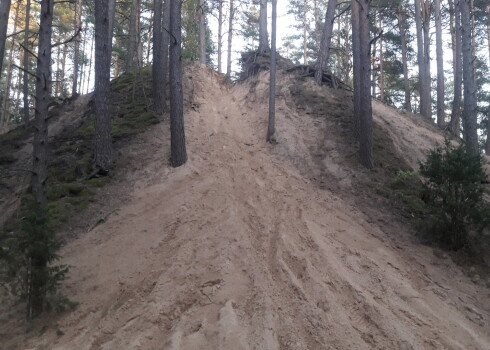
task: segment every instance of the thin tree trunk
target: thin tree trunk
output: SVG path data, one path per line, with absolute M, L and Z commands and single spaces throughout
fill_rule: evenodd
M 463 72 L 464 94 L 463 114 L 464 132 L 466 144 L 468 151 L 475 154 L 479 152 L 477 128 L 477 104 L 476 93 L 477 89 L 476 84 L 474 66 L 473 62 L 476 58 L 474 56 L 471 19 L 471 13 L 470 0 L 461 0 L 461 16 L 462 38 L 463 60 Z
M 162 0 L 154 0 L 153 41 L 153 54 L 152 77 L 152 81 L 154 105 L 153 104 L 154 112 L 158 115 L 163 115 L 165 107 L 164 80 L 163 53 L 163 31 L 162 27 L 163 13 L 163 6 Z
M 307 43 L 309 35 L 308 36 L 307 27 L 308 23 L 306 10 L 307 12 L 307 0 L 303 0 L 303 5 L 304 3 L 303 10 L 303 64 L 306 65 L 308 64 L 307 57 Z
M 384 60 L 383 53 L 383 37 L 382 34 L 379 38 L 379 80 L 380 100 L 385 103 L 385 94 L 384 69 L 383 58 Z M 381 33 L 383 28 L 382 17 L 381 15 L 378 16 L 379 22 L 379 29 Z
M 423 116 L 430 117 L 430 116 L 425 114 L 427 111 L 427 105 L 429 102 L 426 97 L 427 96 L 426 92 L 425 92 L 429 83 L 426 79 L 426 66 L 425 64 L 423 28 L 422 19 L 422 8 L 421 3 L 424 0 L 415 0 L 415 20 L 416 26 L 417 48 L 417 59 L 419 74 L 419 90 L 420 104 L 419 108 L 420 112 Z
M 199 0 L 199 55 L 199 59 L 202 64 L 206 64 L 206 16 L 205 11 L 206 5 L 205 0 Z
M 170 30 L 170 0 L 163 0 L 164 10 L 163 15 L 162 34 L 163 32 L 162 47 L 162 55 L 163 75 L 163 83 L 164 87 L 163 91 L 164 109 L 167 110 L 167 101 L 169 94 L 168 88 L 169 84 L 169 52 L 170 36 L 168 31 Z
M 261 54 L 262 53 L 270 51 L 269 43 L 268 39 L 267 22 L 267 0 L 260 0 L 259 24 L 259 46 L 258 50 Z
M 3 99 L 2 108 L 2 116 L 0 125 L 0 129 L 7 126 L 10 118 L 9 113 L 10 115 L 9 107 L 10 91 L 12 79 L 13 64 L 13 55 L 15 48 L 15 36 L 12 36 L 10 49 L 9 54 L 8 62 L 9 62 L 7 69 L 6 81 Z M 19 9 L 22 2 L 18 2 L 15 12 L 13 31 L 15 33 L 17 30 L 17 25 L 19 13 Z
M 488 5 L 486 9 L 487 15 L 487 41 L 489 52 L 489 67 L 490 65 L 490 5 Z M 490 156 L 490 115 L 487 119 L 487 135 L 485 147 L 485 153 Z
M 354 90 L 353 99 L 353 132 L 355 140 L 359 142 L 360 136 L 360 113 L 361 104 L 360 106 L 361 88 L 361 67 L 360 58 L 361 60 L 360 51 L 361 47 L 360 42 L 360 5 L 358 0 L 351 0 L 351 11 L 352 33 L 352 45 L 353 67 L 353 86 Z
M 7 34 L 8 22 L 10 11 L 11 4 L 11 0 L 1 0 L 0 3 L 0 74 L 1 76 L 5 49 Z
M 412 112 L 411 101 L 411 96 L 410 83 L 408 75 L 407 42 L 406 29 L 407 31 L 406 24 L 406 12 L 403 6 L 400 4 L 399 10 L 397 16 L 400 35 L 402 54 L 403 76 L 404 81 L 405 103 L 405 110 Z
M 54 90 L 54 97 L 58 97 L 60 93 L 61 78 L 60 80 L 61 70 L 61 49 L 58 45 L 56 52 L 56 68 Z M 59 35 L 57 36 L 59 37 L 54 39 L 61 40 L 61 36 Z
M 76 97 L 78 94 L 77 86 L 78 87 L 79 70 L 80 56 L 80 47 L 81 35 L 75 39 L 74 44 L 73 69 L 72 92 L 72 96 Z M 75 7 L 75 32 L 81 29 L 81 0 L 76 0 Z
M 23 74 L 23 88 L 22 86 L 23 94 L 23 122 L 26 127 L 28 127 L 30 118 L 29 97 L 29 76 L 26 71 L 29 71 L 29 53 L 24 48 L 23 66 L 24 71 Z M 25 25 L 25 29 L 23 41 L 23 44 L 25 48 L 29 47 L 30 21 L 30 14 L 31 0 L 27 0 L 26 2 Z
M 370 71 L 371 67 L 370 62 L 370 41 L 369 18 L 369 0 L 354 0 L 359 1 L 360 5 L 359 25 L 360 47 L 359 53 L 360 57 L 360 107 L 359 115 L 360 125 L 360 135 L 359 142 L 360 158 L 361 164 L 367 168 L 373 168 L 372 150 L 373 146 L 372 113 L 372 104 L 370 92 Z
M 95 6 L 95 165 L 99 172 L 106 175 L 112 164 L 112 153 L 111 120 L 109 107 L 110 101 L 110 75 L 111 53 L 111 47 L 109 39 L 111 30 L 109 26 L 110 21 L 109 6 L 107 2 L 100 1 L 96 1 Z
M 181 0 L 170 0 L 170 33 L 171 33 L 169 62 L 170 70 L 170 107 L 171 129 L 171 163 L 173 167 L 178 167 L 186 163 L 187 159 L 183 110 L 182 67 L 181 46 L 182 42 L 181 21 Z
M 230 10 L 229 17 L 228 39 L 227 56 L 227 68 L 226 75 L 228 79 L 231 77 L 232 51 L 233 29 L 233 25 L 234 17 L 235 13 L 234 2 L 233 0 L 230 0 L 229 7 L 229 12 Z
M 89 68 L 87 76 L 86 85 L 86 93 L 88 93 L 89 92 L 91 76 L 92 75 L 93 57 L 94 56 L 96 55 L 96 53 L 94 54 L 94 46 L 96 46 L 95 39 L 96 38 L 92 37 L 91 42 L 91 47 L 89 52 L 90 54 L 89 64 Z M 95 35 L 97 33 L 94 33 L 94 37 Z
M 335 11 L 337 0 L 329 0 L 325 16 L 325 21 L 323 29 L 321 42 L 320 47 L 320 52 L 319 52 L 316 64 L 315 80 L 318 85 L 322 85 L 322 77 L 328 63 L 330 52 L 331 41 L 333 30 L 335 15 Z
M 218 38 L 217 42 L 218 50 L 218 72 L 222 74 L 222 58 L 223 36 L 223 1 L 225 0 L 218 0 Z
M 272 0 L 272 17 L 271 50 L 270 73 L 269 98 L 269 118 L 268 123 L 267 142 L 273 142 L 273 138 L 275 131 L 275 104 L 276 82 L 276 30 L 277 8 L 277 0 Z
M 440 127 L 444 126 L 445 122 L 445 83 L 444 74 L 443 51 L 442 26 L 441 17 L 440 0 L 434 0 L 435 21 L 436 33 L 436 47 L 437 69 L 437 123 Z
M 425 3 L 422 3 L 423 11 L 423 24 L 424 46 L 424 62 L 423 60 L 425 66 L 424 71 L 425 77 L 424 81 L 427 83 L 423 87 L 424 95 L 424 99 L 427 103 L 424 103 L 424 109 L 421 113 L 430 120 L 432 120 L 432 114 L 431 91 L 431 78 L 430 55 L 430 16 L 431 0 L 425 0 Z
M 462 97 L 462 48 L 461 23 L 460 4 L 460 0 L 456 0 L 453 7 L 453 0 L 449 0 L 449 5 L 454 9 L 454 29 L 452 33 L 454 38 L 453 43 L 453 100 L 450 124 L 449 128 L 452 134 L 458 137 L 460 136 L 461 103 Z

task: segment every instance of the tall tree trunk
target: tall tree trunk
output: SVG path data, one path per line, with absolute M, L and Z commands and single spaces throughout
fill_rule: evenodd
M 268 122 L 267 141 L 272 143 L 275 130 L 275 105 L 276 83 L 276 34 L 277 4 L 277 0 L 272 0 L 272 17 L 271 50 L 270 73 L 269 98 L 269 117 Z
M 258 51 L 261 53 L 267 52 L 270 50 L 268 38 L 267 23 L 267 0 L 260 0 L 259 24 L 259 46 Z
M 431 98 L 427 99 L 427 89 L 430 96 L 430 90 L 429 86 L 430 82 L 426 80 L 427 75 L 426 71 L 427 67 L 425 63 L 425 52 L 424 37 L 422 8 L 424 7 L 423 0 L 415 0 L 415 19 L 416 25 L 417 47 L 417 58 L 419 73 L 419 84 L 420 106 L 420 114 L 421 114 L 429 119 L 431 113 L 427 113 L 428 109 L 430 112 L 430 99 Z
M 227 69 L 226 74 L 227 78 L 230 78 L 231 76 L 232 53 L 233 28 L 233 24 L 235 12 L 234 1 L 230 0 L 229 7 L 229 20 L 228 37 L 227 58 Z
M 153 98 L 154 102 L 153 108 L 155 113 L 158 115 L 163 115 L 165 108 L 164 79 L 165 77 L 163 63 L 163 30 L 162 26 L 163 16 L 163 4 L 162 0 L 154 0 L 153 33 L 153 54 L 152 77 Z
M 335 11 L 337 0 L 329 0 L 325 16 L 325 21 L 323 29 L 321 42 L 317 60 L 316 65 L 315 80 L 318 85 L 321 85 L 322 81 L 322 77 L 328 63 L 330 52 L 331 41 L 335 16 Z
M 424 64 L 425 66 L 424 71 L 425 77 L 424 81 L 427 83 L 424 86 L 424 94 L 426 103 L 424 103 L 424 109 L 421 113 L 430 120 L 432 120 L 431 85 L 431 78 L 430 55 L 430 28 L 431 0 L 425 0 L 426 3 L 422 2 L 423 25 L 424 45 Z
M 5 51 L 5 47 L 7 35 L 8 22 L 10 11 L 11 4 L 11 0 L 1 0 L 0 3 L 0 76 L 2 72 L 3 62 Z
M 129 28 L 129 42 L 126 61 L 125 70 L 127 72 L 134 72 L 138 69 L 139 65 L 139 56 L 138 52 L 139 46 L 139 35 L 140 37 L 139 28 L 139 20 L 140 4 L 140 0 L 132 0 L 131 5 L 130 17 Z
M 218 54 L 217 52 L 218 58 L 217 56 L 218 72 L 222 74 L 222 54 L 223 48 L 222 50 L 223 44 L 223 1 L 225 0 L 218 0 L 218 37 L 217 44 Z
M 47 177 L 48 151 L 48 111 L 52 81 L 51 80 L 51 43 L 54 0 L 42 0 L 41 5 L 39 36 L 38 43 L 39 41 L 36 75 L 36 94 L 34 127 L 33 150 L 33 158 L 31 184 L 32 191 L 42 213 L 47 212 L 47 200 L 45 190 L 45 185 Z M 43 311 L 44 302 L 46 291 L 44 287 L 46 282 L 39 279 L 33 279 L 30 285 L 30 289 L 28 305 L 28 319 L 32 319 Z M 44 270 L 47 265 L 46 257 L 35 252 L 31 252 L 31 268 L 40 271 Z M 43 237 L 36 237 L 41 242 Z M 44 234 L 44 231 L 37 234 Z
M 78 88 L 77 90 L 78 84 L 79 72 L 80 54 L 80 50 L 81 34 L 74 40 L 73 68 L 72 91 L 72 96 L 78 96 Z M 80 31 L 82 23 L 81 22 L 81 0 L 76 0 L 75 5 L 75 32 Z
M 162 31 L 163 38 L 162 47 L 163 47 L 162 52 L 163 78 L 163 83 L 164 87 L 163 91 L 164 99 L 164 109 L 167 110 L 167 101 L 169 94 L 169 51 L 170 37 L 169 33 L 170 27 L 170 0 L 163 0 L 163 4 L 164 10 L 163 14 Z
M 370 92 L 370 87 L 371 83 L 370 76 L 370 39 L 369 16 L 369 0 L 355 0 L 360 2 L 359 11 L 359 34 L 360 48 L 359 52 L 360 58 L 359 60 L 360 64 L 360 109 L 359 113 L 360 129 L 359 147 L 361 164 L 367 168 L 373 168 L 372 150 L 373 146 L 372 113 L 372 104 Z
M 28 127 L 30 118 L 29 98 L 29 76 L 27 73 L 29 70 L 29 55 L 28 50 L 24 49 L 23 66 L 24 71 L 23 74 L 23 88 L 22 86 L 23 94 L 23 121 L 25 126 Z M 27 0 L 26 2 L 25 25 L 25 29 L 23 41 L 24 48 L 28 48 L 29 46 L 30 22 L 30 16 L 31 0 Z
M 490 65 L 490 6 L 489 4 L 486 8 L 487 16 L 487 41 L 489 52 L 489 67 Z M 488 116 L 487 119 L 487 135 L 485 147 L 485 153 L 490 156 L 490 116 Z
M 400 34 L 401 45 L 402 53 L 403 77 L 404 81 L 405 103 L 405 110 L 412 112 L 411 101 L 411 96 L 410 83 L 408 74 L 407 43 L 407 34 L 406 15 L 406 11 L 404 7 L 400 4 L 398 11 L 397 17 L 398 21 L 398 26 Z
M 307 28 L 308 24 L 307 13 L 307 0 L 303 0 L 303 64 L 306 65 L 308 64 L 307 55 L 307 44 L 309 36 L 308 33 Z
M 102 1 L 96 1 L 95 6 L 95 166 L 102 174 L 106 174 L 109 170 L 112 164 L 112 156 L 111 119 L 109 106 L 110 102 L 110 75 L 111 55 L 110 32 L 113 32 L 109 27 L 110 21 L 109 6 L 108 2 Z
M 449 128 L 452 134 L 458 137 L 460 136 L 461 103 L 462 97 L 462 81 L 463 77 L 462 64 L 462 46 L 461 23 L 460 0 L 456 0 L 453 7 L 453 0 L 449 0 L 449 4 L 454 10 L 454 29 L 452 34 L 454 38 L 453 43 L 453 100 L 450 124 Z
M 380 100 L 385 103 L 385 93 L 384 70 L 384 66 L 383 59 L 384 61 L 383 52 L 383 37 L 384 36 L 380 35 L 379 40 L 379 80 Z M 379 23 L 379 28 L 381 34 L 383 30 L 382 15 L 378 15 Z
M 360 42 L 360 3 L 356 0 L 351 0 L 352 43 L 353 69 L 353 85 L 354 89 L 353 100 L 353 132 L 355 140 L 359 142 L 360 136 L 360 112 L 361 104 L 360 106 L 361 88 L 361 64 L 360 60 L 361 58 L 360 51 L 361 47 Z
M 462 38 L 463 60 L 463 72 L 464 94 L 463 117 L 465 139 L 468 151 L 477 154 L 479 150 L 477 128 L 477 102 L 476 93 L 477 89 L 476 84 L 474 67 L 475 67 L 473 63 L 475 59 L 473 45 L 471 18 L 471 11 L 470 0 L 461 0 L 461 18 Z
M 202 64 L 206 64 L 206 12 L 205 14 L 206 5 L 205 0 L 199 0 L 199 59 Z
M 3 99 L 2 108 L 2 116 L 0 119 L 1 123 L 0 124 L 0 128 L 7 127 L 10 117 L 9 103 L 10 95 L 10 91 L 12 80 L 13 64 L 12 66 L 13 60 L 13 55 L 15 48 L 15 36 L 12 36 L 11 45 L 9 52 L 9 56 L 8 61 L 9 63 L 7 69 L 6 81 Z M 14 23 L 13 30 L 14 34 L 17 30 L 17 26 L 20 6 L 21 2 L 19 1 L 15 10 Z
M 444 74 L 443 51 L 442 26 L 441 17 L 440 0 L 434 0 L 435 21 L 436 33 L 436 47 L 437 69 L 437 125 L 444 126 L 445 122 L 445 83 Z
M 186 163 L 187 159 L 183 110 L 182 67 L 181 46 L 182 42 L 181 21 L 181 0 L 170 0 L 170 33 L 171 33 L 169 62 L 170 70 L 170 108 L 171 130 L 171 163 L 173 167 L 178 167 Z

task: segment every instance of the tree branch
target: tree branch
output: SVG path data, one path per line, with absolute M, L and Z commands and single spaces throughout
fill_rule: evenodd
M 52 48 L 62 45 L 64 45 L 74 40 L 80 33 L 82 28 L 80 27 L 79 27 L 76 33 L 70 38 L 62 42 L 61 42 L 51 45 Z
M 38 77 L 34 74 L 23 68 L 15 64 L 12 64 L 12 66 L 17 68 L 22 71 L 32 76 L 33 78 L 34 76 L 37 80 Z
M 23 45 L 24 44 L 19 43 L 20 46 L 26 51 L 30 54 L 37 59 L 38 59 L 38 56 L 30 50 Z

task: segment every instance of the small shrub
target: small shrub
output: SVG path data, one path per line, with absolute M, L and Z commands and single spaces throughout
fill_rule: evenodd
M 464 145 L 454 147 L 447 139 L 445 145 L 430 151 L 426 162 L 420 165 L 420 174 L 426 179 L 423 197 L 429 207 L 429 234 L 447 248 L 457 250 L 467 245 L 471 234 L 477 235 L 489 222 L 489 214 L 488 207 L 483 199 L 484 188 L 482 184 L 486 177 L 483 167 L 483 160 L 481 155 L 468 153 Z

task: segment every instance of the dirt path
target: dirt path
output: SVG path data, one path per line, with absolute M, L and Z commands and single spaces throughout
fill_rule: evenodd
M 490 349 L 490 306 L 488 288 L 472 283 L 448 258 L 436 257 L 430 248 L 414 244 L 403 234 L 395 241 L 382 224 L 374 221 L 335 193 L 306 178 L 300 169 L 310 161 L 293 158 L 286 161 L 281 150 L 265 143 L 267 105 L 262 101 L 265 81 L 258 82 L 252 97 L 249 85 L 229 88 L 221 83 L 221 76 L 195 65 L 188 69 L 193 82 L 193 107 L 186 115 L 189 163 L 181 168 L 171 169 L 167 163 L 167 123 L 162 123 L 143 135 L 150 142 L 127 146 L 130 153 L 144 155 L 144 161 L 135 166 L 131 198 L 99 226 L 70 243 L 63 250 L 64 262 L 73 266 L 65 293 L 81 304 L 76 310 L 63 316 L 40 337 L 23 337 L 19 334 L 4 349 L 20 349 L 197 349 L 201 350 L 234 349 Z M 307 149 L 314 140 L 295 132 L 298 121 L 296 113 L 280 100 L 278 118 L 284 121 L 278 132 L 288 132 L 288 148 L 292 153 Z

